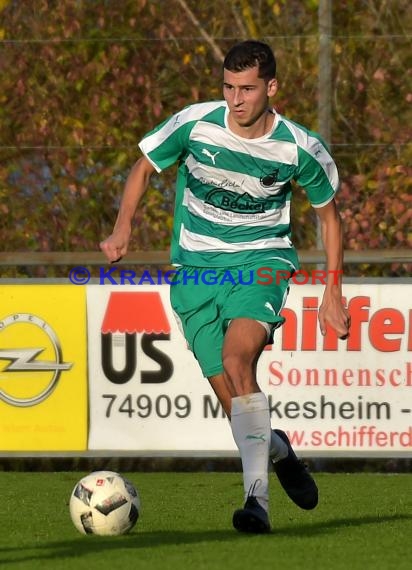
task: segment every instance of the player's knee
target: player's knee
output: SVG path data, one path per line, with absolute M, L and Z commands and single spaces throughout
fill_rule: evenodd
M 223 357 L 223 366 L 226 375 L 235 389 L 235 394 L 244 394 L 252 392 L 256 382 L 253 365 L 246 357 L 235 354 L 228 354 Z
M 241 371 L 242 365 L 240 358 L 237 355 L 231 354 L 224 355 L 222 360 L 225 373 L 231 380 L 234 378 L 238 377 Z

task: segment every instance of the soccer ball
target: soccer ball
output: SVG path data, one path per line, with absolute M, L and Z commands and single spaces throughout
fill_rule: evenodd
M 70 514 L 73 524 L 81 534 L 89 534 L 110 536 L 125 534 L 133 528 L 137 521 L 140 511 L 140 500 L 138 492 L 132 484 L 118 473 L 110 471 L 96 471 L 82 478 L 76 485 L 70 497 Z

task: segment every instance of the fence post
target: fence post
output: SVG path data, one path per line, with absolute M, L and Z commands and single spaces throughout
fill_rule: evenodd
M 319 69 L 318 86 L 318 127 L 319 133 L 328 145 L 331 143 L 331 101 L 332 97 L 331 90 L 331 46 L 332 24 L 332 13 L 331 0 L 320 0 L 318 11 L 319 52 L 318 65 Z M 319 221 L 317 218 L 317 249 L 322 249 L 321 229 Z

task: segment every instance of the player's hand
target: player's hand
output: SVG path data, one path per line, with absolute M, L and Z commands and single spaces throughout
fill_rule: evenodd
M 100 248 L 110 263 L 114 263 L 118 261 L 126 255 L 128 247 L 129 240 L 129 236 L 127 233 L 115 232 L 106 239 L 100 243 Z
M 338 337 L 343 340 L 348 338 L 350 329 L 350 316 L 342 301 L 341 295 L 325 294 L 319 310 L 318 318 L 321 332 L 324 337 L 326 333 L 327 324 L 335 330 Z

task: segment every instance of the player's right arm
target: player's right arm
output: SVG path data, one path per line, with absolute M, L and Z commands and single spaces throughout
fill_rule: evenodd
M 135 163 L 130 172 L 125 185 L 117 218 L 111 235 L 100 243 L 100 247 L 109 262 L 112 263 L 122 258 L 127 252 L 129 242 L 132 228 L 132 221 L 137 208 L 140 201 L 148 187 L 150 179 L 155 169 L 153 165 L 143 156 Z

